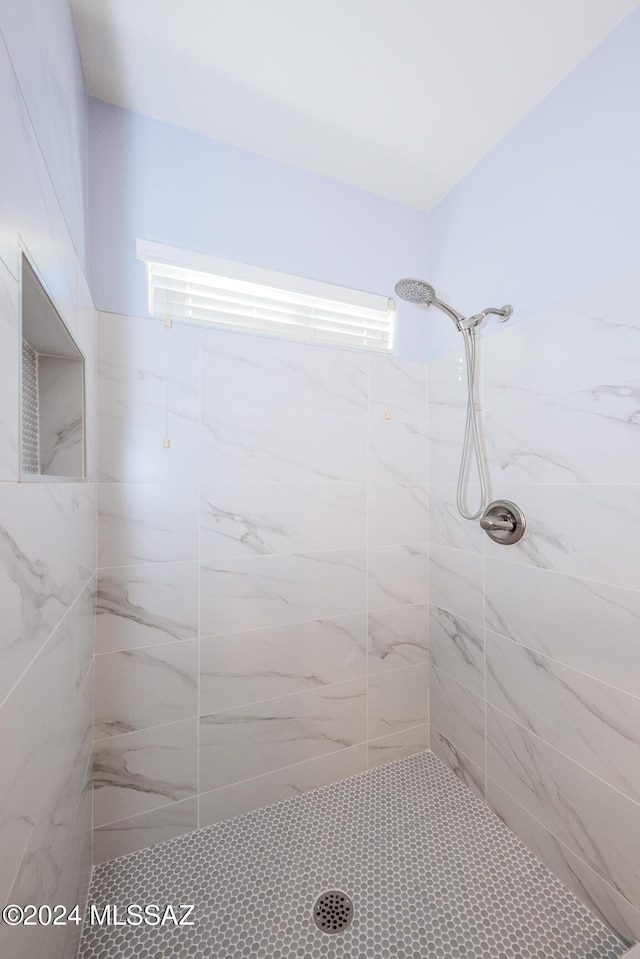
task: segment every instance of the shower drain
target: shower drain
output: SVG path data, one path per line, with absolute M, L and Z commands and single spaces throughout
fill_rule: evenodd
M 351 899 L 343 891 L 331 890 L 322 894 L 315 903 L 313 913 L 316 926 L 323 932 L 333 934 L 344 931 L 352 922 L 354 914 L 354 908 Z

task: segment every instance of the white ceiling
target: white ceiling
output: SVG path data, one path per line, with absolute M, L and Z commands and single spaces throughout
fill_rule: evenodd
M 421 209 L 429 209 L 534 105 L 539 102 L 637 4 L 638 0 L 73 0 L 89 94 L 298 167 L 326 175 Z

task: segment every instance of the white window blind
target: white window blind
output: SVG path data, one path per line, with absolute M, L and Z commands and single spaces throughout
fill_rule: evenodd
M 148 265 L 150 312 L 157 317 L 171 317 L 174 321 L 297 339 L 332 345 L 349 346 L 369 350 L 385 351 L 391 348 L 394 313 L 394 302 L 384 297 L 343 288 L 194 254 L 195 267 L 184 262 L 190 257 L 185 252 L 138 241 L 138 257 Z M 169 262 L 172 255 L 181 262 Z

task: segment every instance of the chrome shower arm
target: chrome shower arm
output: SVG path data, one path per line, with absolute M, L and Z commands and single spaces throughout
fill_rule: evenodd
M 453 320 L 459 330 L 463 330 L 462 324 L 464 320 L 463 315 L 459 313 L 453 308 L 445 302 L 434 296 L 431 304 L 436 306 Z

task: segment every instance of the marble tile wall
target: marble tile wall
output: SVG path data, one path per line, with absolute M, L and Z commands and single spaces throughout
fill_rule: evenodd
M 95 495 L 97 468 L 95 389 L 96 315 L 83 272 L 82 130 L 77 125 L 78 101 L 68 99 L 62 74 L 72 69 L 70 62 L 48 69 L 63 48 L 67 55 L 75 43 L 70 11 L 43 40 L 55 6 L 29 3 L 3 6 L 0 15 L 0 121 L 4 138 L 0 156 L 0 586 L 0 768 L 0 899 L 3 903 L 84 905 L 92 867 L 91 761 L 93 708 L 93 662 L 97 500 Z M 19 481 L 19 375 L 20 325 L 19 302 L 19 244 L 27 250 L 61 316 L 72 331 L 86 359 L 87 482 Z M 75 926 L 12 928 L 0 923 L 0 955 L 18 959 L 75 957 L 81 930 Z M 74 151 L 74 162 L 65 163 L 66 150 Z
M 431 745 L 579 895 L 630 941 L 640 938 L 640 482 L 640 271 L 635 271 L 481 340 L 479 395 L 492 497 L 512 499 L 522 507 L 529 521 L 526 537 L 516 547 L 494 545 L 477 526 L 455 516 L 455 488 L 464 424 L 465 387 L 460 352 L 429 363 Z M 469 501 L 477 497 L 477 488 L 470 484 Z
M 427 458 L 425 365 L 345 350 L 177 325 L 168 330 L 157 320 L 101 313 L 99 319 L 100 458 L 94 808 L 96 861 L 103 861 L 428 747 Z M 162 447 L 166 423 L 172 446 Z

